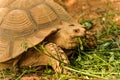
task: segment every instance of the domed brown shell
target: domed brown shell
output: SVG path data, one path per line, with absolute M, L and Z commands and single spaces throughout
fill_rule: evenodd
M 56 3 L 52 0 L 0 0 L 0 62 L 3 62 L 9 60 L 18 56 L 23 53 L 26 49 L 27 48 L 34 47 L 32 46 L 36 45 L 45 39 L 45 37 L 46 37 L 58 29 L 58 26 L 56 25 L 59 25 L 61 21 L 65 21 L 70 22 L 72 21 L 72 19 L 68 14 L 60 5 Z

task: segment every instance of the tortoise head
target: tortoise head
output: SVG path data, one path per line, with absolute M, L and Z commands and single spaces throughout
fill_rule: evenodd
M 55 43 L 62 48 L 68 49 L 72 49 L 76 47 L 78 44 L 79 46 L 79 43 L 78 38 L 84 36 L 85 35 L 85 31 L 87 31 L 82 27 L 81 26 L 81 25 L 77 23 L 70 23 L 62 22 L 62 25 L 60 25 L 60 29 L 59 30 L 54 36 L 54 41 L 53 39 L 54 43 Z

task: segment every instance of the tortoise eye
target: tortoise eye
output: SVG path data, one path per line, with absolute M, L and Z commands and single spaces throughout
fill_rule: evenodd
M 79 33 L 80 31 L 80 29 L 75 29 L 73 30 L 75 33 Z
M 70 24 L 69 26 L 76 26 L 74 24 Z

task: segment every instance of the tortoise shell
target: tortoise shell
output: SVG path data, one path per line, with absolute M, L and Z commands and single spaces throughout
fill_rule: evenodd
M 71 21 L 73 21 L 71 17 L 68 14 L 60 5 L 56 3 L 52 0 L 0 0 L 0 62 L 4 62 L 11 59 L 16 57 L 23 53 L 26 49 L 34 46 L 41 42 L 48 36 L 52 33 L 52 32 L 57 31 L 58 27 L 61 23 L 61 21 L 73 22 Z

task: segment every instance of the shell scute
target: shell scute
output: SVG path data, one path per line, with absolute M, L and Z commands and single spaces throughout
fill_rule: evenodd
M 8 56 L 10 57 L 10 54 L 9 54 L 10 53 L 10 41 L 5 39 L 2 39 L 0 38 L 0 59 L 3 59 L 3 58 L 7 60 Z M 0 60 L 0 62 L 2 62 L 2 60 Z M 3 61 L 4 61 L 4 60 Z
M 9 11 L 9 9 L 7 8 L 0 8 L 0 23 L 1 23 L 6 15 Z
M 18 37 L 19 36 L 27 34 L 31 31 L 35 29 L 35 27 L 31 20 L 29 18 L 27 14 L 24 10 L 13 10 L 7 14 L 4 19 L 1 25 L 0 26 L 1 30 L 0 28 L 0 31 L 7 35 L 14 36 Z
M 39 4 L 41 5 L 38 5 L 30 10 L 33 17 L 37 24 L 46 24 L 44 23 L 48 24 L 46 23 L 51 22 L 57 19 L 57 14 L 55 14 L 55 12 L 48 6 L 44 4 Z
M 16 0 L 10 4 L 9 7 L 13 9 L 28 9 L 39 4 L 43 3 L 45 0 Z
M 0 0 L 0 7 L 2 8 L 7 6 L 11 3 L 15 1 L 14 0 Z

